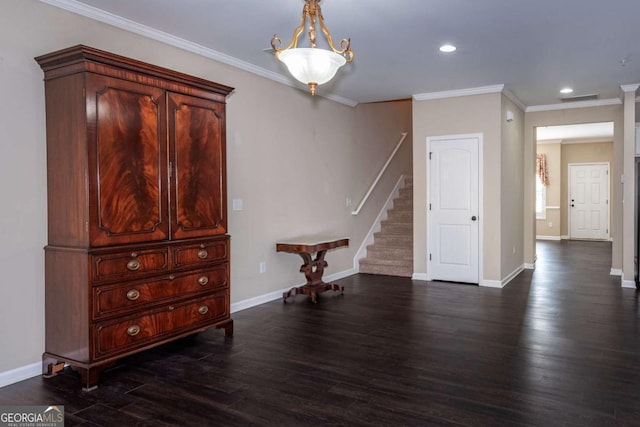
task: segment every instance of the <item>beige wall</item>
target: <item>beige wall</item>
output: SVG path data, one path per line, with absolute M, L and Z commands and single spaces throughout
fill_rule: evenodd
M 0 0 L 0 67 L 2 75 L 3 113 L 0 120 L 2 159 L 0 190 L 4 208 L 1 219 L 0 268 L 3 273 L 0 300 L 4 302 L 0 315 L 0 373 L 38 362 L 44 349 L 44 289 L 43 248 L 47 242 L 46 219 L 45 133 L 43 75 L 33 57 L 77 44 L 88 45 L 228 85 L 237 88 L 227 101 L 228 199 L 244 199 L 244 211 L 229 213 L 229 228 L 231 236 L 231 293 L 232 303 L 267 294 L 303 282 L 304 278 L 299 272 L 300 260 L 293 255 L 274 252 L 277 239 L 308 233 L 328 232 L 352 237 L 350 248 L 333 251 L 328 255 L 328 275 L 353 269 L 353 258 L 400 172 L 411 173 L 411 146 L 407 144 L 360 216 L 354 217 L 345 202 L 347 196 L 357 203 L 395 146 L 402 131 L 411 131 L 411 101 L 360 106 L 354 109 L 280 84 L 188 52 L 69 13 L 37 1 Z M 267 262 L 267 273 L 259 274 L 260 261 Z
M 501 150 L 500 155 L 501 183 L 500 187 L 501 219 L 501 255 L 500 264 L 501 272 L 500 279 L 503 280 L 516 273 L 523 267 L 524 233 L 523 217 L 524 207 L 523 187 L 524 183 L 523 169 L 524 153 L 524 112 L 510 100 L 506 96 L 502 95 L 500 122 L 501 126 Z M 507 110 L 515 116 L 511 122 L 506 121 Z M 491 183 L 485 183 L 485 190 Z
M 561 165 L 562 163 L 561 178 L 561 196 L 560 200 L 561 212 L 561 236 L 569 236 L 569 221 L 568 196 L 569 192 L 568 165 L 571 163 L 583 163 L 600 162 L 609 163 L 610 169 L 613 162 L 613 142 L 603 143 L 579 144 L 562 144 Z M 610 204 L 610 219 L 613 215 L 616 207 Z M 610 186 L 609 193 L 612 194 L 613 186 L 613 180 L 610 179 Z
M 613 188 L 611 197 L 612 203 L 612 213 L 610 235 L 613 240 L 612 249 L 612 269 L 622 269 L 622 185 L 619 180 L 622 173 L 624 140 L 623 123 L 623 105 L 612 105 L 599 107 L 581 108 L 569 108 L 562 110 L 531 112 L 525 113 L 525 168 L 524 172 L 525 206 L 524 213 L 525 229 L 524 244 L 525 262 L 533 264 L 535 259 L 535 234 L 536 230 L 535 211 L 535 127 L 542 126 L 563 125 L 612 121 L 614 125 L 613 152 L 613 160 L 610 174 L 612 178 Z
M 562 164 L 560 139 L 553 142 L 537 143 L 537 154 L 546 154 L 549 179 L 549 184 L 546 189 L 546 203 L 547 207 L 545 220 L 536 220 L 536 236 L 547 237 L 557 239 L 561 239 L 561 206 L 560 202 L 561 198 L 561 187 L 564 185 L 561 176 Z
M 547 158 L 550 180 L 550 184 L 547 188 L 547 206 L 552 208 L 547 210 L 547 220 L 536 220 L 536 235 L 541 236 L 565 238 L 569 235 L 568 205 L 568 163 L 609 163 L 610 169 L 613 162 L 613 142 L 598 143 L 562 144 L 558 141 L 553 144 L 537 144 L 537 152 L 547 154 Z M 609 194 L 613 193 L 613 183 L 610 178 Z M 614 207 L 610 205 L 610 219 L 612 216 Z M 547 226 L 551 222 L 553 227 Z
M 426 143 L 427 137 L 479 133 L 483 135 L 482 163 L 484 188 L 483 199 L 483 211 L 480 217 L 483 237 L 482 251 L 484 255 L 481 280 L 497 281 L 501 279 L 500 255 L 501 213 L 501 196 L 500 192 L 501 172 L 500 162 L 501 150 L 501 128 L 500 119 L 502 94 L 497 93 L 424 101 L 413 101 L 413 160 L 414 184 L 414 274 L 427 274 L 426 239 L 427 162 Z

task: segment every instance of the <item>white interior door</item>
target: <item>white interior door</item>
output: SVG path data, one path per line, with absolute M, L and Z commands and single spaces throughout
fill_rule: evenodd
M 594 239 L 605 240 L 609 238 L 609 163 L 596 163 L 594 164 L 569 164 L 569 207 L 570 239 Z
M 428 139 L 428 172 L 429 182 L 427 242 L 428 246 L 427 275 L 429 279 L 473 283 L 478 283 L 479 273 L 479 229 L 480 225 L 479 210 L 479 137 L 463 137 L 452 139 Z

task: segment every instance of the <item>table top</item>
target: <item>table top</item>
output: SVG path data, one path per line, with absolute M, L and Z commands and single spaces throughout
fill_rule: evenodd
M 302 236 L 290 239 L 283 240 L 275 244 L 277 252 L 302 253 L 314 253 L 320 251 L 346 246 L 349 244 L 349 237 L 322 236 Z

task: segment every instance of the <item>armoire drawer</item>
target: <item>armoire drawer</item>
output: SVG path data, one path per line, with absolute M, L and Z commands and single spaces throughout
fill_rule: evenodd
M 152 311 L 145 315 L 129 318 L 125 320 L 118 319 L 110 322 L 97 323 L 92 326 L 95 358 L 101 358 L 160 341 L 173 335 L 187 331 L 192 328 L 202 327 L 206 324 L 224 320 L 229 318 L 228 289 L 211 295 L 177 304 L 163 307 Z
M 130 279 L 152 273 L 161 273 L 169 270 L 168 250 L 165 246 L 161 248 L 136 251 L 128 251 L 117 253 L 95 254 L 91 256 L 92 268 L 92 281 L 99 282 L 111 281 L 119 279 Z
M 126 313 L 130 311 L 144 309 L 150 306 L 200 293 L 210 292 L 229 287 L 229 279 L 228 262 L 193 273 L 174 274 L 144 281 L 139 281 L 122 284 L 97 286 L 93 288 L 93 320 Z
M 184 245 L 176 245 L 171 248 L 172 254 L 172 268 L 195 267 L 200 264 L 206 264 L 216 262 L 228 261 L 229 256 L 228 245 L 229 239 L 220 239 L 196 244 Z

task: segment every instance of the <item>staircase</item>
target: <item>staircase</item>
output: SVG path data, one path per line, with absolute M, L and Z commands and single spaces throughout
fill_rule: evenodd
M 404 183 L 404 187 L 399 190 L 399 195 L 393 202 L 393 207 L 387 211 L 387 219 L 381 222 L 381 231 L 374 234 L 374 244 L 367 246 L 367 256 L 359 261 L 360 273 L 407 277 L 411 277 L 413 272 L 413 184 L 412 177 L 406 177 Z

